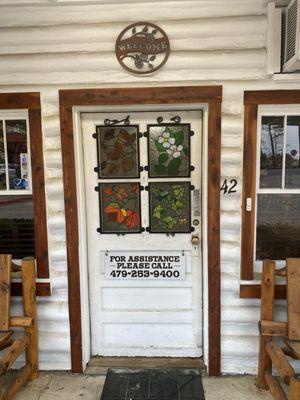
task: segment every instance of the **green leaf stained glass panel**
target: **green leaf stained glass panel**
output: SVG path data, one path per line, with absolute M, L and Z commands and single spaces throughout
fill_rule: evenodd
M 150 202 L 150 232 L 157 233 L 181 233 L 190 232 L 191 226 L 190 208 L 191 203 L 190 186 L 190 182 L 156 182 L 149 184 Z

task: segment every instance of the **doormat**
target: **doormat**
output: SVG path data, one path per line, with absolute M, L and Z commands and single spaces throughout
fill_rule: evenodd
M 100 400 L 205 400 L 201 378 L 197 370 L 191 369 L 186 369 L 171 368 L 167 369 L 110 369 L 108 370 L 102 394 Z

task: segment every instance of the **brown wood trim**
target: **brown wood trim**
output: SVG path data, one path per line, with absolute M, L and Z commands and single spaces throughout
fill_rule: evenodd
M 39 296 L 51 296 L 51 287 L 50 282 L 37 282 L 36 285 L 36 295 Z M 11 295 L 19 297 L 22 296 L 22 283 L 20 282 L 13 282 L 11 286 Z
M 29 122 L 32 174 L 34 213 L 35 243 L 36 247 L 37 273 L 38 278 L 49 278 L 48 242 L 47 229 L 46 200 L 45 195 L 44 172 L 43 149 L 40 96 L 40 92 L 24 92 L 22 93 L 0 93 L 0 109 L 27 109 L 29 116 Z
M 159 87 L 155 90 L 150 87 L 139 88 L 103 89 L 85 89 L 63 90 L 59 91 L 60 103 L 64 105 L 64 107 L 78 105 L 118 105 L 141 104 L 162 104 L 185 103 L 213 103 L 222 101 L 222 86 L 201 86 L 201 91 L 195 86 L 184 86 L 180 87 Z
M 208 253 L 209 287 L 209 374 L 215 376 L 220 375 L 221 343 L 220 336 L 220 203 L 220 162 L 221 130 L 220 126 L 221 114 L 222 86 L 184 86 L 182 87 L 129 88 L 119 89 L 91 89 L 63 90 L 59 91 L 62 150 L 63 160 L 64 184 L 67 236 L 68 277 L 69 285 L 69 307 L 71 338 L 71 359 L 73 372 L 82 372 L 82 342 L 81 319 L 80 278 L 79 273 L 77 197 L 76 192 L 75 166 L 72 107 L 78 106 L 149 104 L 203 103 L 209 104 L 209 167 L 208 174 L 209 180 L 208 202 L 209 206 L 208 215 L 208 233 L 214 240 L 209 240 Z
M 46 199 L 45 194 L 45 183 L 44 170 L 43 149 L 42 132 L 41 117 L 41 109 L 39 108 L 34 109 L 30 107 L 29 112 L 30 138 L 31 160 L 32 176 L 33 196 L 34 218 L 35 242 L 37 266 L 37 277 L 46 279 L 49 278 L 48 249 L 47 224 Z
M 220 264 L 220 196 L 216 194 L 220 192 L 220 182 L 221 134 L 221 103 L 209 103 L 209 109 L 208 132 L 208 230 L 207 234 L 208 238 L 208 283 L 209 287 L 208 294 L 209 344 L 209 373 L 217 376 L 221 374 L 221 308 L 220 295 L 221 291 Z
M 256 91 L 244 91 L 244 104 L 251 105 L 249 104 L 256 105 L 279 104 L 300 104 L 300 90 L 258 90 Z
M 0 96 L 0 109 L 25 109 L 36 108 L 40 109 L 41 108 L 40 101 L 40 93 L 38 92 L 23 92 L 21 93 L 1 93 Z
M 240 287 L 240 298 L 255 298 L 260 299 L 261 297 L 261 284 L 241 284 Z M 278 299 L 286 299 L 286 285 L 284 284 L 278 284 L 276 285 L 275 286 L 275 298 Z
M 253 263 L 254 241 L 255 211 L 256 189 L 256 168 L 257 134 L 257 105 L 245 105 L 244 116 L 244 143 L 243 166 L 243 184 L 242 207 L 241 246 L 241 280 L 253 280 Z M 246 211 L 246 198 L 252 198 L 252 212 Z

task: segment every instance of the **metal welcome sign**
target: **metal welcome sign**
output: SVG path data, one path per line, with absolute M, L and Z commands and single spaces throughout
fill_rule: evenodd
M 117 39 L 115 48 L 117 60 L 124 69 L 135 74 L 147 74 L 152 73 L 162 67 L 166 62 L 169 56 L 170 50 L 170 46 L 168 38 L 165 32 L 161 28 L 154 24 L 147 22 L 137 22 L 126 27 L 120 34 Z

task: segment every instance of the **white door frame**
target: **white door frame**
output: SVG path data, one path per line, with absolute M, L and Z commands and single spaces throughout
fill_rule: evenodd
M 87 252 L 87 231 L 85 195 L 85 185 L 83 159 L 83 151 L 81 121 L 81 113 L 92 112 L 124 112 L 153 111 L 159 111 L 182 110 L 184 111 L 203 110 L 203 121 L 202 162 L 202 236 L 202 257 L 203 291 L 203 349 L 204 363 L 208 364 L 208 279 L 207 256 L 207 189 L 208 181 L 207 177 L 208 163 L 208 104 L 196 103 L 189 104 L 177 103 L 175 104 L 160 104 L 138 105 L 114 106 L 79 106 L 73 107 L 74 148 L 76 171 L 77 209 L 78 209 L 79 255 L 80 279 L 81 313 L 82 343 L 82 366 L 84 370 L 91 357 L 91 342 L 88 275 Z

